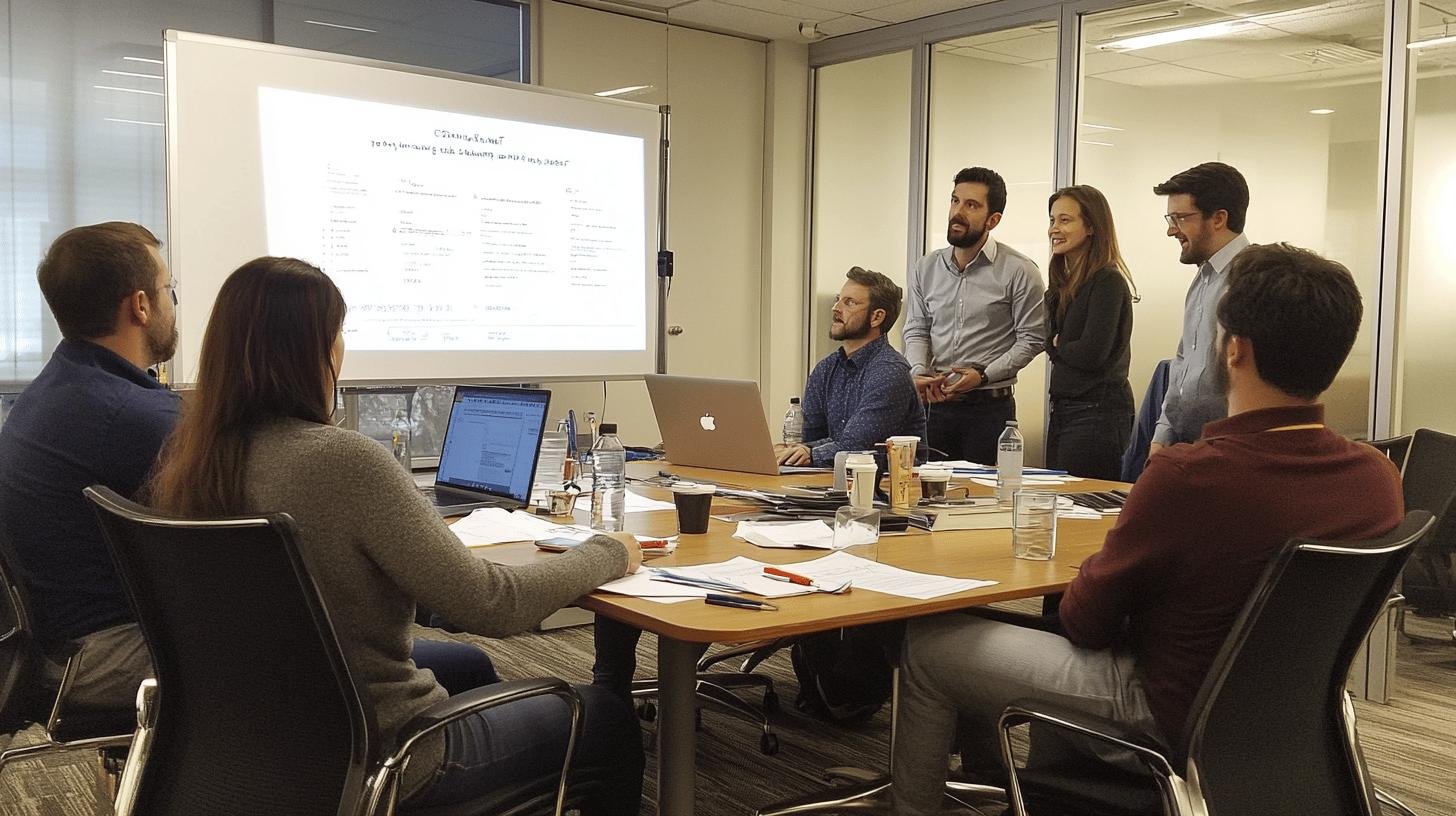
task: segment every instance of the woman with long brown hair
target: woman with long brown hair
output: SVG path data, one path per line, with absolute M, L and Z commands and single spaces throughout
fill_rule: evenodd
M 318 268 L 297 259 L 264 257 L 242 265 L 221 286 L 203 340 L 196 391 L 164 451 L 150 489 L 151 504 L 166 512 L 196 518 L 286 511 L 297 522 L 299 550 L 328 608 L 346 659 L 383 744 L 413 716 L 449 695 L 446 689 L 414 660 L 410 630 L 417 600 L 465 630 L 497 638 L 524 630 L 584 593 L 635 568 L 641 553 L 631 536 L 595 536 L 570 552 L 530 566 L 498 566 L 473 556 L 450 531 L 387 450 L 360 434 L 334 427 L 330 420 L 343 353 L 344 300 L 334 283 Z M 416 807 L 465 801 L 562 762 L 570 718 L 564 701 L 537 697 L 466 717 L 417 749 L 403 780 L 407 803 Z M 604 688 L 583 687 L 587 717 L 572 768 L 593 769 L 610 781 L 586 803 L 586 814 L 636 813 L 639 807 L 642 765 L 640 734 L 631 709 Z
M 1050 387 L 1051 414 L 1047 447 L 1047 465 L 1079 477 L 1120 479 L 1121 457 L 1130 439 L 1135 407 L 1128 377 L 1135 287 L 1120 253 L 1110 209 L 1105 197 L 1095 187 L 1080 185 L 1057 190 L 1049 199 L 1050 280 L 1046 296 L 1047 352 L 1052 364 Z

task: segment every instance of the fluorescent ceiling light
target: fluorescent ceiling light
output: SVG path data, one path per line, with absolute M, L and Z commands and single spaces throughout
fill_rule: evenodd
M 601 97 L 612 97 L 629 94 L 653 88 L 655 86 L 650 85 L 636 85 L 607 90 L 596 92 L 594 95 Z
M 1098 46 L 1101 50 L 1118 51 L 1130 51 L 1198 39 L 1214 38 L 1237 32 L 1251 23 L 1245 20 L 1232 20 L 1158 32 L 1121 39 Z
M 127 56 L 121 58 L 125 61 L 139 62 L 156 64 L 160 65 L 163 64 L 163 60 L 157 59 Z
M 367 28 L 321 21 L 311 20 L 304 20 L 305 23 L 319 26 L 349 30 L 367 33 L 380 33 L 376 30 Z
M 1412 42 L 1407 45 L 1407 48 L 1413 50 L 1450 44 L 1456 44 L 1456 35 L 1452 35 L 1424 41 Z
M 162 80 L 164 76 L 153 74 L 123 71 L 111 69 L 101 69 L 101 72 L 105 74 L 143 78 L 155 79 Z
M 1116 145 L 1108 142 L 1101 141 L 1089 140 L 1078 140 L 1083 144 L 1102 146 L 1106 146 L 1111 147 Z
M 1083 122 L 1079 124 L 1082 127 L 1099 130 L 1114 131 L 1121 132 L 1125 130 L 1119 127 Z
M 1334 114 L 1334 109 L 1322 108 L 1308 110 L 1310 114 L 1324 116 Z
M 148 90 L 114 86 L 98 85 L 93 85 L 93 88 L 104 90 L 108 90 L 147 95 L 162 96 L 163 92 Z
M 105 117 L 104 121 L 119 123 L 133 124 L 157 127 L 163 127 L 163 123 L 129 119 Z

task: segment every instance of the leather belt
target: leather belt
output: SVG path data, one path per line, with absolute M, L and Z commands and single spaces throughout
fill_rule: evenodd
M 953 397 L 948 402 L 963 404 L 978 404 L 996 401 L 1008 398 L 1013 395 L 1013 386 L 1007 386 L 998 388 L 973 390 Z

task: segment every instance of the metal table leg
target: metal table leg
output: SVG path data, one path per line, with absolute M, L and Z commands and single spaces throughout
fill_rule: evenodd
M 658 642 L 659 708 L 658 727 L 658 816 L 693 816 L 695 804 L 695 706 L 696 664 L 702 650 L 699 645 L 661 636 Z

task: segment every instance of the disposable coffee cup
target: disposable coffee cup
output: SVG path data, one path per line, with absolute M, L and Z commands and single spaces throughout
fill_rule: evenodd
M 951 470 L 944 468 L 926 466 L 921 468 L 919 476 L 920 482 L 921 498 L 927 500 L 939 500 L 945 498 L 951 477 Z
M 672 486 L 673 501 L 677 511 L 679 532 L 685 534 L 701 534 L 707 532 L 711 501 L 715 492 L 715 485 L 684 482 L 676 482 Z
M 877 466 L 872 463 L 856 463 L 849 466 L 849 505 L 862 510 L 872 510 L 877 479 Z

